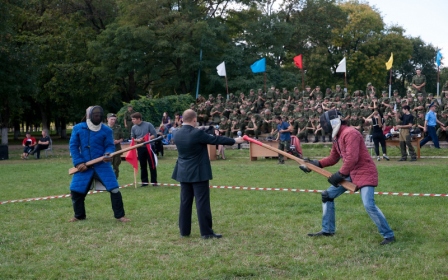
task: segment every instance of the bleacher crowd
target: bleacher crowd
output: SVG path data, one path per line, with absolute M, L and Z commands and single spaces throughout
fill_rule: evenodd
M 372 116 L 375 109 L 384 117 L 384 134 L 388 136 L 390 132 L 399 121 L 395 116 L 401 113 L 402 106 L 407 105 L 411 107 L 411 113 L 415 116 L 416 122 L 413 129 L 422 133 L 428 105 L 437 99 L 431 94 L 415 93 L 408 91 L 404 97 L 400 96 L 398 90 L 394 90 L 390 99 L 387 91 L 379 92 L 368 82 L 366 90 L 356 90 L 351 94 L 347 93 L 337 84 L 334 90 L 328 88 L 324 91 L 317 85 L 313 90 L 308 84 L 303 92 L 296 87 L 291 91 L 286 88 L 281 90 L 273 86 L 265 93 L 260 88 L 256 92 L 253 88 L 246 95 L 243 91 L 236 94 L 230 93 L 227 99 L 221 93 L 215 97 L 210 93 L 207 99 L 203 96 L 199 96 L 189 107 L 197 112 L 199 125 L 214 125 L 218 127 L 221 134 L 230 137 L 238 136 L 238 130 L 242 134 L 257 138 L 266 134 L 275 139 L 276 127 L 275 117 L 280 116 L 293 127 L 293 133 L 303 142 L 321 142 L 331 141 L 331 135 L 325 135 L 320 127 L 319 118 L 322 113 L 331 109 L 339 110 L 349 125 L 354 127 L 362 133 L 369 133 L 372 124 L 365 120 Z M 437 111 L 438 119 L 448 127 L 448 87 L 444 87 Z M 447 133 L 443 127 L 438 127 L 437 133 L 439 137 L 446 137 Z

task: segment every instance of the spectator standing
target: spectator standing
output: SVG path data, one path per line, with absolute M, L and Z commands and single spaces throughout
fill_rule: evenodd
M 126 135 L 124 136 L 127 138 L 129 137 L 131 133 L 131 129 L 133 125 L 131 115 L 135 113 L 132 106 L 130 105 L 128 105 L 127 110 L 124 114 L 124 126 L 126 131 Z
M 372 139 L 374 143 L 374 147 L 375 153 L 377 157 L 377 161 L 380 161 L 379 146 L 381 143 L 381 146 L 383 154 L 383 159 L 385 159 L 389 161 L 389 157 L 387 155 L 387 150 L 385 141 L 385 137 L 383 132 L 384 126 L 384 120 L 377 109 L 375 109 L 373 113 L 365 120 L 372 123 Z
M 418 93 L 422 93 L 425 99 L 426 97 L 426 90 L 425 92 L 426 79 L 425 75 L 422 75 L 421 72 L 421 68 L 417 68 L 416 71 L 416 75 L 413 76 L 412 80 L 411 85 L 415 92 L 413 92 L 417 95 Z
M 144 146 L 137 148 L 138 158 L 140 165 L 141 173 L 141 177 L 142 187 L 149 186 L 148 173 L 148 164 L 149 166 L 151 180 L 150 182 L 155 186 L 157 186 L 157 172 L 156 165 L 155 156 L 153 152 L 153 147 L 150 145 L 144 145 Z M 131 137 L 134 138 L 136 143 L 140 143 L 145 142 L 145 136 L 149 134 L 149 140 L 155 138 L 157 134 L 153 124 L 142 120 L 142 115 L 138 112 L 131 115 L 133 125 L 131 131 Z
M 414 123 L 414 118 L 412 114 L 410 114 L 410 108 L 407 104 L 402 107 L 402 113 L 401 117 L 395 110 L 396 123 L 397 121 L 396 128 L 400 129 L 399 134 L 400 148 L 402 156 L 399 161 L 407 161 L 407 154 L 406 147 L 407 147 L 411 156 L 411 161 L 417 161 L 415 150 L 411 142 L 410 130 Z M 401 123 L 398 122 L 401 121 Z
M 425 138 L 420 141 L 420 147 L 424 146 L 431 139 L 434 144 L 434 148 L 440 149 L 438 138 L 436 132 L 436 125 L 439 124 L 443 127 L 445 126 L 444 123 L 440 122 L 437 118 L 435 111 L 437 110 L 437 104 L 436 106 L 437 101 L 433 101 L 430 105 L 429 107 L 429 111 L 427 112 L 425 116 L 424 131 L 426 134 Z
M 279 141 L 278 148 L 280 150 L 284 151 L 289 152 L 290 148 L 291 136 L 291 127 L 288 122 L 284 121 L 283 121 L 281 116 L 277 116 L 275 119 L 277 126 L 277 132 L 278 132 L 276 141 Z M 280 154 L 278 156 L 278 164 L 284 164 L 284 156 Z
M 117 117 L 114 113 L 111 113 L 107 114 L 107 125 L 112 129 L 115 148 L 115 152 L 121 150 L 121 143 L 124 139 L 124 134 L 122 130 L 120 125 L 116 124 Z M 113 156 L 112 164 L 113 168 L 116 178 L 117 180 L 119 177 L 119 166 L 121 163 L 121 155 L 117 155 Z

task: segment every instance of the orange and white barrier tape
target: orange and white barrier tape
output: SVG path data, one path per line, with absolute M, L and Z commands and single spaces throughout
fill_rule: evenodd
M 210 188 L 217 189 L 247 190 L 264 191 L 274 191 L 293 192 L 316 193 L 320 193 L 324 190 L 295 189 L 293 188 L 262 188 L 258 187 L 236 186 L 210 186 Z M 374 192 L 375 195 L 387 195 L 396 196 L 431 197 L 448 197 L 448 194 L 415 193 L 397 192 Z M 50 196 L 35 198 L 22 199 L 14 200 L 0 201 L 0 204 L 14 203 L 19 202 L 28 202 L 33 201 L 46 200 L 60 198 L 66 198 L 71 196 L 69 193 L 64 195 Z M 179 187 L 181 184 L 176 184 L 158 183 L 157 186 L 175 186 Z M 87 194 L 92 194 L 101 193 L 107 191 L 91 191 Z M 135 185 L 133 183 L 119 187 L 124 188 Z M 345 194 L 359 194 L 357 193 L 346 191 Z

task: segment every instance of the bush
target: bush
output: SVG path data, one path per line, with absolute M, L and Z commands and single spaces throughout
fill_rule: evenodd
M 141 113 L 144 121 L 150 122 L 157 127 L 160 123 L 162 118 L 163 112 L 167 112 L 171 119 L 173 119 L 176 112 L 182 114 L 184 110 L 188 109 L 190 106 L 190 104 L 195 102 L 195 99 L 191 95 L 187 94 L 183 94 L 181 95 L 173 95 L 155 99 L 153 98 L 142 97 L 137 100 L 133 100 L 129 103 L 125 103 L 123 108 L 121 108 L 117 114 L 118 122 L 123 123 L 124 114 L 126 111 L 128 105 L 132 105 L 134 110 Z

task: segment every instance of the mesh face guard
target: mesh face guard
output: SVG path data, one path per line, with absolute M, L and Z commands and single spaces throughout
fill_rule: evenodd
M 102 107 L 95 105 L 96 106 L 92 106 L 87 109 L 87 119 L 90 119 L 91 121 L 94 125 L 98 125 L 101 124 L 102 120 L 103 120 L 104 114 Z
M 334 138 L 337 134 L 340 128 L 341 124 L 341 115 L 338 111 L 333 109 L 328 111 L 321 115 L 320 119 L 320 123 L 322 128 L 326 134 L 332 133 L 332 138 Z

